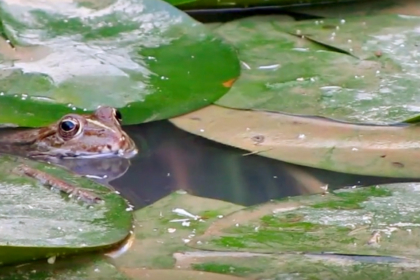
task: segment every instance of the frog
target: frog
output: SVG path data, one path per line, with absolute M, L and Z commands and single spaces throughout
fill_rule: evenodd
M 135 142 L 122 130 L 122 115 L 117 109 L 107 106 L 100 106 L 93 112 L 89 114 L 80 114 L 72 113 L 64 115 L 61 119 L 44 127 L 27 129 L 8 133 L 0 137 L 0 152 L 22 156 L 29 158 L 42 160 L 55 161 L 63 159 L 83 159 L 105 157 L 119 157 L 128 159 L 134 157 L 138 152 Z

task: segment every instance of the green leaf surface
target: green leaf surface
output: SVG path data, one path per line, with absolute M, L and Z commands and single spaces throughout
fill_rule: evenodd
M 238 48 L 243 70 L 240 78 L 228 93 L 215 103 L 219 105 L 234 108 L 284 112 L 302 115 L 321 116 L 346 121 L 364 123 L 387 124 L 403 121 L 420 113 L 420 98 L 418 91 L 420 80 L 417 74 L 420 69 L 420 58 L 417 53 L 417 43 L 420 38 L 417 30 L 420 26 L 420 18 L 412 16 L 387 15 L 310 20 L 298 22 L 285 22 L 272 17 L 247 18 L 227 23 L 214 30 Z
M 360 125 L 333 121 L 322 118 L 312 118 L 274 113 L 245 110 L 235 110 L 213 105 L 197 111 L 171 119 L 171 122 L 181 129 L 217 142 L 242 149 L 250 153 L 300 165 L 319 168 L 343 173 L 402 178 L 419 178 L 420 165 L 418 159 L 420 155 L 418 140 L 420 129 L 419 125 L 382 126 Z
M 172 268 L 175 261 L 172 255 L 185 249 L 188 242 L 196 235 L 201 233 L 215 220 L 219 219 L 225 215 L 244 207 L 226 202 L 193 196 L 180 191 L 171 194 L 149 206 L 138 210 L 134 212 L 135 224 L 134 233 L 136 239 L 129 251 L 114 261 L 118 267 L 129 270 L 136 269 L 140 267 L 144 267 L 156 269 L 165 269 Z
M 91 255 L 79 256 L 70 258 L 60 259 L 52 264 L 42 261 L 36 262 L 22 266 L 2 268 L 0 271 L 0 280 L 26 280 L 28 279 L 39 280 L 53 279 L 56 280 L 103 280 L 107 279 L 124 280 L 128 280 L 133 279 L 118 271 L 118 269 L 103 257 Z
M 188 245 L 195 248 L 208 250 L 262 253 L 270 253 L 301 252 L 314 253 L 329 252 L 333 253 L 378 256 L 398 256 L 419 260 L 419 245 L 417 241 L 419 230 L 419 211 L 416 206 L 419 202 L 419 183 L 405 183 L 353 189 L 349 188 L 324 195 L 314 195 L 290 198 L 282 201 L 272 202 L 233 213 L 213 223 L 203 235 L 197 235 Z
M 9 156 L 0 156 L 0 184 L 1 188 L 0 203 L 0 212 L 2 216 L 0 235 L 0 263 L 5 264 L 21 262 L 37 259 L 91 251 L 106 248 L 120 242 L 128 235 L 132 225 L 132 215 L 125 199 L 103 186 L 88 179 L 77 176 L 61 168 L 46 164 Z M 58 185 L 52 182 L 52 188 L 44 185 L 44 181 L 55 182 L 58 180 L 63 180 L 72 186 L 103 200 L 97 204 L 82 198 L 87 195 L 76 195 L 60 194 Z M 18 171 L 22 164 L 34 170 L 40 174 L 46 174 L 51 177 L 45 178 L 27 176 Z
M 6 37 L 17 49 L 12 49 L 3 41 L 0 45 L 0 68 L 2 72 L 0 78 L 0 123 L 14 124 L 22 126 L 40 126 L 55 120 L 62 111 L 70 112 L 77 109 L 91 111 L 99 105 L 107 105 L 120 108 L 126 124 L 131 124 L 162 119 L 194 110 L 209 104 L 227 92 L 229 88 L 223 84 L 239 76 L 239 64 L 234 50 L 202 25 L 168 4 L 158 0 L 116 0 L 93 4 L 89 2 L 65 2 L 47 1 L 42 3 L 5 1 L 0 1 L 1 26 Z
M 369 279 L 370 280 L 416 280 L 420 262 L 416 261 L 398 258 L 390 258 L 353 256 L 302 254 L 266 254 L 231 252 L 210 252 L 202 251 L 197 253 L 191 252 L 184 254 L 177 263 L 178 267 L 185 269 L 195 269 L 199 271 L 216 272 L 231 275 L 240 275 L 245 276 L 245 279 L 277 279 L 300 280 L 334 280 L 338 279 L 349 280 Z

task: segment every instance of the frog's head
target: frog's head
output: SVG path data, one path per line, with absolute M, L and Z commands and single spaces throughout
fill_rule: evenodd
M 25 149 L 27 156 L 37 158 L 85 158 L 118 156 L 119 157 L 130 158 L 137 154 L 137 148 L 133 140 L 122 130 L 121 123 L 121 114 L 115 109 L 111 107 L 103 106 L 91 114 L 82 115 L 76 114 L 68 114 L 64 116 L 57 122 L 42 128 L 25 132 L 22 132 L 21 138 L 26 138 L 31 142 L 29 149 Z M 29 142 L 21 139 L 23 144 Z M 20 134 L 15 134 L 14 137 L 18 136 Z

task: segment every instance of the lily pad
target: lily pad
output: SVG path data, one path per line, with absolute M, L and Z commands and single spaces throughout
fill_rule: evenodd
M 292 252 L 350 254 L 376 256 L 403 256 L 415 260 L 419 259 L 418 251 L 420 247 L 418 241 L 420 220 L 418 206 L 420 185 L 416 183 L 405 183 L 354 189 L 346 189 L 323 195 L 316 195 L 290 198 L 282 201 L 272 202 L 236 212 L 212 224 L 203 235 L 195 237 L 188 245 L 194 248 L 221 251 L 243 251 L 257 253 L 276 253 Z
M 239 49 L 239 56 L 243 64 L 241 77 L 227 94 L 217 101 L 218 105 L 234 108 L 283 112 L 304 115 L 320 116 L 345 121 L 364 123 L 387 124 L 403 121 L 420 113 L 420 97 L 417 92 L 420 85 L 420 80 L 417 74 L 420 70 L 420 57 L 417 52 L 417 43 L 420 38 L 417 30 L 420 26 L 420 17 L 393 15 L 374 15 L 376 16 L 353 17 L 334 19 L 320 19 L 286 23 L 271 17 L 247 18 L 227 23 L 214 30 Z
M 134 233 L 136 239 L 129 251 L 120 257 L 115 259 L 115 263 L 121 268 L 125 270 L 132 271 L 141 267 L 160 269 L 167 269 L 172 268 L 175 261 L 172 254 L 185 249 L 187 244 L 195 235 L 203 233 L 206 228 L 214 221 L 222 217 L 227 214 L 242 208 L 242 206 L 233 204 L 227 202 L 193 196 L 181 191 L 173 193 L 149 206 L 138 210 L 134 213 L 135 223 Z
M 98 279 L 96 280 L 104 279 L 127 280 L 132 279 L 121 272 L 113 265 L 102 256 L 88 255 L 86 256 L 80 256 L 58 260 L 53 264 L 45 262 L 36 262 L 22 266 L 14 267 L 2 268 L 0 272 L 0 280 L 25 280 L 29 279 L 40 280 L 50 279 L 59 280 L 82 280 L 87 279 L 91 280 Z
M 179 256 L 176 264 L 178 268 L 185 269 L 194 269 L 200 271 L 214 272 L 232 275 L 241 275 L 246 277 L 246 279 L 279 279 L 302 280 L 329 280 L 342 279 L 346 280 L 369 279 L 381 279 L 385 280 L 398 279 L 404 280 L 415 279 L 419 268 L 420 262 L 401 258 L 390 258 L 363 256 L 353 256 L 309 254 L 263 254 L 239 252 L 217 252 L 202 251 L 198 252 L 187 252 Z
M 123 269 L 123 272 L 130 276 L 134 280 L 136 279 L 141 280 L 145 279 L 156 280 L 166 279 L 181 280 L 243 280 L 243 278 L 218 274 L 207 272 L 192 271 L 184 270 L 154 269 L 134 268 L 129 269 Z
M 371 0 L 369 1 L 352 1 L 340 3 L 333 5 L 327 5 L 292 7 L 287 10 L 295 14 L 301 14 L 319 17 L 336 18 L 344 18 L 349 16 L 362 15 L 385 14 L 399 14 L 420 16 L 420 6 L 418 1 L 414 0 Z
M 403 178 L 419 178 L 420 163 L 416 160 L 420 157 L 418 137 L 420 131 L 420 127 L 416 125 L 384 126 L 359 125 L 333 121 L 321 118 L 311 118 L 275 113 L 244 110 L 235 110 L 212 105 L 194 112 L 172 119 L 171 122 L 181 129 L 217 142 L 243 149 L 250 153 L 272 158 L 300 165 L 353 174 Z
M 305 1 L 297 0 L 263 0 L 265 1 L 257 0 L 245 0 L 237 1 L 233 2 L 229 0 L 198 0 L 194 1 L 185 1 L 185 4 L 178 5 L 179 8 L 188 10 L 189 9 L 213 9 L 246 8 L 253 7 L 270 6 L 283 7 L 294 6 L 298 5 L 299 6 L 303 5 L 303 6 L 319 4 L 319 3 L 326 4 L 334 4 L 342 2 L 346 2 L 349 0 L 303 0 Z M 165 0 L 168 2 L 171 2 L 175 0 Z
M 86 2 L 27 1 L 19 2 L 6 0 L 0 3 L 2 33 L 16 49 L 14 50 L 3 41 L 0 50 L 1 83 L 0 88 L 0 123 L 16 124 L 22 126 L 41 126 L 55 120 L 65 112 L 83 110 L 92 111 L 99 105 L 107 105 L 120 108 L 126 124 L 130 124 L 163 119 L 197 109 L 213 102 L 229 90 L 229 81 L 239 76 L 239 63 L 233 48 L 200 24 L 167 3 L 153 0 L 120 0 L 101 2 L 96 5 Z
M 132 227 L 132 213 L 125 199 L 103 186 L 88 179 L 77 176 L 61 168 L 12 156 L 0 156 L 0 183 L 1 187 L 0 204 L 0 212 L 2 216 L 2 222 L 0 226 L 0 261 L 2 265 L 43 258 L 47 258 L 70 254 L 86 252 L 107 248 L 121 241 L 127 237 Z M 74 195 L 62 194 L 57 190 L 65 190 L 69 186 L 75 188 L 71 193 Z

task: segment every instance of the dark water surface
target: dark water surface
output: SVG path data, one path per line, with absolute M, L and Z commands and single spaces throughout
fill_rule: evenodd
M 406 181 L 402 179 L 395 179 L 367 176 L 358 176 L 293 165 L 255 155 L 244 156 L 247 152 L 210 141 L 204 138 L 182 131 L 167 121 L 161 121 L 133 126 L 128 126 L 124 128 L 135 141 L 140 150 L 139 155 L 132 160 L 130 168 L 123 176 L 110 183 L 138 208 L 151 204 L 174 191 L 182 189 L 194 195 L 223 200 L 247 206 L 265 202 L 271 199 L 277 199 L 289 196 L 322 192 L 324 186 L 328 185 L 329 190 L 349 186 L 357 185 L 361 186 Z

